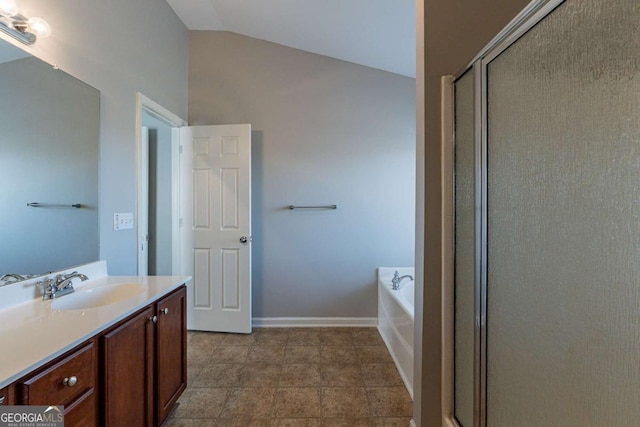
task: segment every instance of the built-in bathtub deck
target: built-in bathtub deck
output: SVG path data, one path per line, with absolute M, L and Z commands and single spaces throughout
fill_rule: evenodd
M 397 367 L 401 377 L 409 393 L 413 399 L 413 366 L 414 344 L 414 307 L 413 303 L 414 281 L 406 279 L 402 282 L 399 290 L 395 291 L 391 289 L 391 280 L 395 271 L 399 272 L 400 276 L 407 275 L 414 276 L 414 268 L 386 268 L 380 267 L 378 271 L 378 329 Z

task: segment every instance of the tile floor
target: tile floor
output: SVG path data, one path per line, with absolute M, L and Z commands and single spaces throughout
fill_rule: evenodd
M 260 427 L 264 426 L 289 427 L 356 427 L 365 426 L 408 427 L 412 415 L 412 403 L 395 366 L 376 328 L 288 328 L 284 329 L 257 329 L 249 335 L 197 332 L 188 332 L 188 362 L 189 386 L 180 399 L 180 404 L 169 422 L 167 427 L 208 426 Z

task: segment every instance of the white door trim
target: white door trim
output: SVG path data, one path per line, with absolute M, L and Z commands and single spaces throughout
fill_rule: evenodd
M 172 242 L 173 247 L 172 254 L 172 271 L 174 275 L 179 274 L 183 274 L 182 261 L 182 239 L 181 234 L 182 226 L 181 203 L 182 203 L 180 190 L 181 188 L 181 160 L 180 158 L 181 152 L 180 127 L 173 127 L 171 131 L 171 151 L 172 173 L 171 183 L 172 199 L 172 216 L 175 220 L 172 223 Z
M 172 264 L 174 274 L 181 272 L 180 235 L 180 190 L 179 145 L 179 128 L 187 125 L 187 121 L 141 93 L 136 91 L 136 118 L 135 122 L 136 152 L 136 213 L 135 217 L 137 238 L 136 254 L 142 243 L 140 235 L 137 231 L 140 226 L 140 213 L 144 211 L 144 206 L 148 205 L 147 194 L 141 194 L 139 185 L 143 173 L 148 174 L 148 170 L 144 170 L 141 139 L 142 115 L 143 111 L 147 111 L 172 127 L 172 188 L 173 222 L 172 231 L 174 246 Z M 140 275 L 140 262 L 138 258 L 137 263 L 137 270 Z
M 137 275 L 148 275 L 148 260 L 149 256 L 148 243 L 149 243 L 148 198 L 145 198 L 146 203 L 141 203 L 138 205 L 137 220 Z M 138 148 L 140 154 L 138 160 L 138 176 L 137 191 L 141 198 L 149 194 L 149 129 L 145 126 L 139 127 L 140 137 Z

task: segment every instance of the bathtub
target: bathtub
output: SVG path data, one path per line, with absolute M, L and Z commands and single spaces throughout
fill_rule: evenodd
M 414 276 L 414 268 L 393 268 L 379 267 L 378 272 L 378 329 L 398 369 L 402 379 L 409 393 L 413 399 L 413 365 L 414 343 L 414 281 L 407 278 L 402 281 L 399 290 L 395 291 L 391 289 L 391 282 L 394 272 L 398 271 L 400 276 L 407 275 Z

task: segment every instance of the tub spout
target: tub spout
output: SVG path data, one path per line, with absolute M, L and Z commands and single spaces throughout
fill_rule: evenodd
M 415 279 L 410 275 L 399 276 L 399 272 L 395 270 L 392 280 L 392 289 L 394 290 L 398 290 L 401 283 L 405 278 L 408 278 L 413 281 Z

